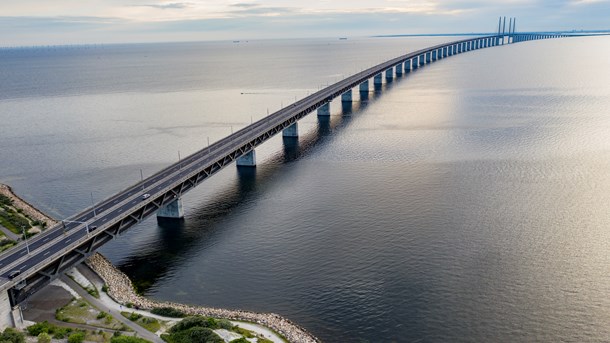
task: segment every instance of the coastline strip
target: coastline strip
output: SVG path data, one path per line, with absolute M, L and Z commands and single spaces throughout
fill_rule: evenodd
M 116 301 L 124 305 L 130 303 L 139 308 L 149 310 L 154 308 L 171 307 L 179 310 L 188 315 L 201 315 L 209 317 L 222 318 L 233 320 L 238 320 L 256 323 L 267 327 L 279 333 L 291 343 L 320 343 L 321 341 L 303 328 L 289 320 L 279 315 L 271 313 L 260 313 L 238 310 L 231 310 L 187 305 L 170 302 L 159 302 L 145 298 L 136 294 L 130 279 L 101 254 L 97 253 L 88 258 L 85 263 L 102 278 L 108 287 L 108 295 Z
M 10 186 L 0 183 L 0 193 L 6 196 L 12 200 L 14 207 L 22 209 L 24 213 L 35 220 L 45 222 L 48 228 L 58 223 L 59 222 L 39 210 L 33 206 L 23 199 L 16 195 L 13 191 Z

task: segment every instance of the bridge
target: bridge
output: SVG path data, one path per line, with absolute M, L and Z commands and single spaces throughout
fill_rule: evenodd
M 181 196 L 236 160 L 237 167 L 254 167 L 256 163 L 255 148 L 281 132 L 285 136 L 298 137 L 298 120 L 315 111 L 318 116 L 330 116 L 330 102 L 339 96 L 344 103 L 353 101 L 353 90 L 369 93 L 371 80 L 375 86 L 418 68 L 455 55 L 474 50 L 533 40 L 563 37 L 567 35 L 556 33 L 515 33 L 513 25 L 505 35 L 500 29 L 497 35 L 475 37 L 437 45 L 400 56 L 364 70 L 316 92 L 206 147 L 128 188 L 63 221 L 31 239 L 0 255 L 0 327 L 12 326 L 20 321 L 20 303 L 68 269 L 81 262 L 109 241 L 117 237 L 130 228 L 156 212 L 158 217 L 183 218 Z

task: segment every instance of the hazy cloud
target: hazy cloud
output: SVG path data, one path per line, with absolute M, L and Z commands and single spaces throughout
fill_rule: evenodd
M 138 6 L 149 7 L 161 9 L 183 9 L 188 8 L 192 6 L 192 3 L 178 2 L 174 3 L 170 3 L 156 4 L 150 4 L 136 5 Z

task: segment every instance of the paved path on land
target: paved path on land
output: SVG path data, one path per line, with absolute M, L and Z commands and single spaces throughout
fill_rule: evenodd
M 135 331 L 138 336 L 156 343 L 165 343 L 160 337 L 142 327 L 126 318 L 118 311 L 114 309 L 111 309 L 98 299 L 92 296 L 77 283 L 65 275 L 61 275 L 60 279 L 92 305 L 100 310 L 111 314 L 114 318 L 123 323 Z
M 5 227 L 0 224 L 0 231 L 1 231 L 10 239 L 14 241 L 19 241 L 20 237 Z

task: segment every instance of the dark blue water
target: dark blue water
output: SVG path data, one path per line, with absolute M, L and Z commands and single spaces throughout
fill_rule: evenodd
M 182 224 L 148 220 L 105 247 L 102 252 L 127 272 L 146 295 L 157 299 L 278 313 L 294 320 L 327 342 L 488 341 L 608 341 L 610 337 L 610 176 L 610 54 L 608 37 L 593 37 L 531 42 L 470 52 L 432 64 L 369 93 L 348 108 L 333 102 L 331 119 L 324 120 L 312 115 L 301 122 L 299 141 L 276 138 L 257 150 L 257 170 L 228 168 L 184 197 L 187 216 Z M 76 49 L 0 50 L 0 117 L 0 181 L 11 185 L 24 197 L 60 219 L 90 204 L 91 191 L 97 201 L 138 180 L 140 168 L 148 175 L 183 156 L 243 126 L 329 82 L 386 59 L 447 39 L 445 38 L 314 40 L 115 46 Z

